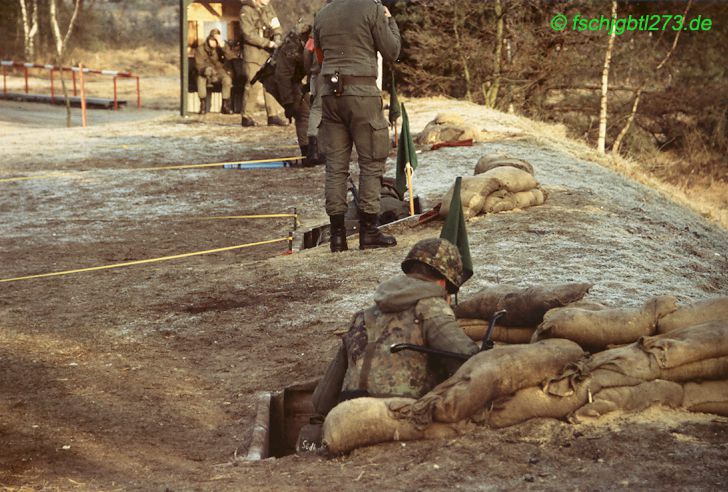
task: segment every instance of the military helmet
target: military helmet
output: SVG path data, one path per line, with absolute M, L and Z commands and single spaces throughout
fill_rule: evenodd
M 416 262 L 422 263 L 429 266 L 441 274 L 446 280 L 448 292 L 452 294 L 457 292 L 460 286 L 463 282 L 463 266 L 461 256 L 458 248 L 446 239 L 439 238 L 423 239 L 414 245 L 404 260 L 401 265 L 403 272 L 408 273 L 411 265 Z

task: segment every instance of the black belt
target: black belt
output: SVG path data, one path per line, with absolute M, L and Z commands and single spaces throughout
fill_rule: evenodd
M 345 87 L 351 85 L 368 86 L 377 86 L 376 82 L 377 78 L 373 76 L 362 76 L 344 75 L 340 75 L 341 79 Z

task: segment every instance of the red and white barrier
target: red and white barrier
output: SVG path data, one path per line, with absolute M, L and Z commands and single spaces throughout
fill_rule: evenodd
M 73 85 L 73 95 L 77 96 L 77 90 L 76 73 L 110 76 L 113 78 L 114 106 L 114 110 L 118 110 L 117 81 L 118 78 L 131 78 L 136 80 L 137 108 L 141 108 L 141 96 L 140 77 L 129 72 L 73 67 L 60 67 L 49 64 L 38 64 L 23 62 L 18 62 L 7 60 L 0 60 L 0 64 L 3 72 L 3 95 L 7 97 L 7 76 L 8 68 L 13 69 L 22 69 L 24 77 L 25 94 L 29 94 L 29 68 L 41 69 L 50 71 L 51 97 L 52 102 L 55 98 L 55 89 L 54 72 L 63 70 L 72 73 Z

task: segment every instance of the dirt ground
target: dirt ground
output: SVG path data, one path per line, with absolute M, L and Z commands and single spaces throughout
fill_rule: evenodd
M 292 456 L 255 462 L 243 461 L 252 432 L 257 390 L 277 390 L 321 375 L 352 312 L 371 303 L 374 287 L 399 269 L 399 262 L 416 240 L 440 234 L 441 221 L 399 230 L 397 248 L 331 255 L 325 246 L 284 256 L 286 242 L 123 268 L 0 283 L 0 486 L 7 490 L 501 490 L 728 489 L 728 418 L 659 408 L 632 415 L 612 415 L 587 426 L 540 418 L 502 430 L 483 429 L 458 439 L 383 444 L 360 449 L 342 457 Z M 230 170 L 211 168 L 153 171 L 149 167 L 297 155 L 293 128 L 240 128 L 238 116 L 179 117 L 172 112 L 92 112 L 90 128 L 64 128 L 61 109 L 0 100 L 0 279 L 105 265 L 285 238 L 292 226 L 290 218 L 209 220 L 213 216 L 289 213 L 295 207 L 301 215 L 299 233 L 326 220 L 323 205 L 323 169 Z M 441 100 L 410 101 L 412 129 L 418 131 L 440 111 L 456 112 L 484 131 L 484 144 L 421 152 L 414 187 L 427 203 L 435 204 L 458 175 L 469 175 L 481 155 L 501 151 L 530 161 L 549 197 L 544 206 L 475 218 L 467 224 L 476 275 L 461 289 L 461 300 L 488 285 L 583 281 L 595 283 L 588 297 L 612 306 L 634 306 L 653 295 L 670 294 L 685 302 L 728 294 L 728 232 L 666 196 L 581 157 L 587 150 L 562 138 L 546 138 L 525 121 L 473 105 Z M 393 176 L 391 156 L 387 174 Z

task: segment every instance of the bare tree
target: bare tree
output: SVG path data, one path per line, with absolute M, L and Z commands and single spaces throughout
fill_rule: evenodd
M 485 104 L 488 107 L 495 107 L 501 80 L 502 62 L 502 52 L 504 27 L 503 10 L 501 0 L 495 0 L 496 30 L 495 52 L 494 55 L 493 82 L 489 85 L 483 83 L 483 89 Z
M 597 150 L 600 154 L 604 154 L 605 150 L 607 121 L 607 102 L 609 71 L 616 33 L 616 30 L 613 25 L 609 34 L 609 38 L 605 55 L 605 59 L 603 67 L 600 104 L 599 127 Z M 616 21 L 617 13 L 617 0 L 612 0 L 611 18 L 613 22 Z
M 55 41 L 57 65 L 61 68 L 60 73 L 60 77 L 63 91 L 67 114 L 66 124 L 69 128 L 71 125 L 71 115 L 70 102 L 62 68 L 65 60 L 65 51 L 74 28 L 81 6 L 82 0 L 73 0 L 74 8 L 65 35 L 62 35 L 58 20 L 56 0 L 49 0 L 49 14 L 51 26 Z
M 38 0 L 19 0 L 21 12 L 21 19 L 23 30 L 24 52 L 26 62 L 33 62 L 35 55 L 35 42 L 38 32 L 39 23 L 38 21 L 39 17 Z
M 645 87 L 651 78 L 647 76 L 636 90 L 634 94 L 634 99 L 631 111 L 627 119 L 625 124 L 619 133 L 613 144 L 612 149 L 612 154 L 619 154 L 621 145 L 629 130 L 635 118 L 640 102 L 642 93 Z M 665 56 L 652 73 L 655 78 L 660 71 L 664 67 L 676 48 L 682 30 L 677 30 L 670 48 Z M 687 19 L 687 15 L 692 4 L 692 0 L 688 0 L 687 4 L 682 16 L 683 22 Z

